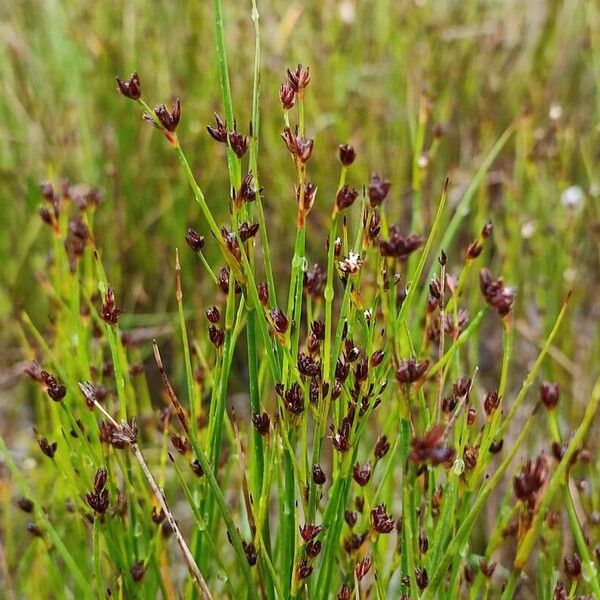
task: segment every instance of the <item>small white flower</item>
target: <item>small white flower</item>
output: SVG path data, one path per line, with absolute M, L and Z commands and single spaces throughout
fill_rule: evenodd
M 560 119 L 563 113 L 563 109 L 562 109 L 561 105 L 556 102 L 553 102 L 550 106 L 548 115 L 551 120 L 556 121 Z
M 341 271 L 348 275 L 352 275 L 359 271 L 362 266 L 364 261 L 361 259 L 359 254 L 351 251 L 346 259 L 339 261 L 339 267 Z
M 561 201 L 564 206 L 569 209 L 576 209 L 582 205 L 584 200 L 584 193 L 580 186 L 572 185 L 567 188 L 562 192 L 561 197 Z
M 342 21 L 347 24 L 353 24 L 356 19 L 356 12 L 354 4 L 351 0 L 344 0 L 339 4 L 338 9 L 339 16 Z
M 424 152 L 418 157 L 417 164 L 421 169 L 425 169 L 429 165 L 430 159 L 428 152 Z
M 536 230 L 536 225 L 534 221 L 528 220 L 522 225 L 521 230 L 521 235 L 523 239 L 528 239 L 532 238 Z

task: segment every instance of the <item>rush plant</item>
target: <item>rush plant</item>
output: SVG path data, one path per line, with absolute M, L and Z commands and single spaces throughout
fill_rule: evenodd
M 197 221 L 172 242 L 172 291 L 176 315 L 169 331 L 132 327 L 106 272 L 102 249 L 111 241 L 94 236 L 94 217 L 101 200 L 95 188 L 44 183 L 40 215 L 49 228 L 53 259 L 38 281 L 52 308 L 51 327 L 41 332 L 24 311 L 19 316 L 21 342 L 32 360 L 25 371 L 37 387 L 34 418 L 39 468 L 28 472 L 0 437 L 0 448 L 12 478 L 14 510 L 27 512 L 31 541 L 23 546 L 23 561 L 47 573 L 47 590 L 31 589 L 23 565 L 7 578 L 7 596 L 49 597 L 321 599 L 332 598 L 516 598 L 527 590 L 537 598 L 600 597 L 598 530 L 586 526 L 599 518 L 573 478 L 595 468 L 585 441 L 600 402 L 600 378 L 578 424 L 560 418 L 570 400 L 555 381 L 542 381 L 543 365 L 552 358 L 571 299 L 567 296 L 519 386 L 512 373 L 524 367 L 514 340 L 517 293 L 490 266 L 494 249 L 493 213 L 479 223 L 473 240 L 463 222 L 491 165 L 519 127 L 516 120 L 496 142 L 454 207 L 447 201 L 454 182 L 434 179 L 435 198 L 423 187 L 442 137 L 429 120 L 431 100 L 423 94 L 414 141 L 411 218 L 400 217 L 396 182 L 375 171 L 366 182 L 353 174 L 361 152 L 342 139 L 338 148 L 319 148 L 317 127 L 305 118 L 305 105 L 311 102 L 311 70 L 301 65 L 287 70 L 280 88 L 281 152 L 289 154 L 289 187 L 262 190 L 261 176 L 270 166 L 261 162 L 260 94 L 278 94 L 276 89 L 261 89 L 260 20 L 253 1 L 255 57 L 248 128 L 236 121 L 220 0 L 214 0 L 214 21 L 222 103 L 206 135 L 223 148 L 222 165 L 190 165 L 179 126 L 187 114 L 181 101 L 153 106 L 143 88 L 151 73 L 117 80 L 118 90 L 170 148 L 197 205 Z M 270 251 L 270 212 L 279 201 L 296 207 L 287 229 L 294 240 L 287 265 Z M 182 283 L 180 251 L 197 254 L 197 268 L 210 290 L 201 316 Z M 229 176 L 229 220 L 220 222 L 213 199 L 203 192 L 203 175 L 221 167 Z M 485 338 L 502 339 L 498 365 L 485 360 Z M 310 168 L 315 160 L 326 161 L 332 181 L 313 181 Z M 23 538 L 18 531 L 7 531 L 7 546 Z M 494 517 L 484 536 L 481 524 L 490 512 Z M 182 346 L 174 355 L 165 336 Z

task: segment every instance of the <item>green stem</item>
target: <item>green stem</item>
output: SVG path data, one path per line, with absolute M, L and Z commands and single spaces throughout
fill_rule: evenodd
M 473 523 L 486 504 L 491 494 L 500 483 L 508 467 L 514 458 L 520 447 L 527 438 L 534 423 L 538 406 L 533 413 L 525 423 L 519 435 L 512 446 L 509 453 L 493 475 L 481 489 L 473 505 L 467 514 L 440 560 L 430 578 L 429 584 L 422 596 L 422 600 L 433 600 L 450 564 L 458 556 L 467 540 Z

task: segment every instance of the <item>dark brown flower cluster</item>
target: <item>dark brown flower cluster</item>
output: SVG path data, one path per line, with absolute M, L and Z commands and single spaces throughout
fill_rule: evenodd
M 138 74 L 134 71 L 128 80 L 124 80 L 116 77 L 117 86 L 117 90 L 125 97 L 129 99 L 135 100 L 139 100 L 142 96 L 140 83 Z
M 309 68 L 303 68 L 301 64 L 294 70 L 287 69 L 287 79 L 281 84 L 279 96 L 282 106 L 284 110 L 290 110 L 294 105 L 297 97 L 301 100 L 304 96 L 304 90 L 309 85 L 311 77 Z
M 56 402 L 61 401 L 66 395 L 67 391 L 65 385 L 58 381 L 55 376 L 46 371 L 41 371 L 40 376 L 41 381 L 44 386 L 49 397 Z
M 154 108 L 154 113 L 164 129 L 171 134 L 175 132 L 179 123 L 181 115 L 181 104 L 179 99 L 176 99 L 172 106 L 171 110 L 169 111 L 164 104 L 159 105 Z
M 401 384 L 411 384 L 421 379 L 425 374 L 429 366 L 429 360 L 425 360 L 420 362 L 413 358 L 400 360 L 395 374 L 397 381 Z
M 310 159 L 313 150 L 314 140 L 305 138 L 300 135 L 297 130 L 293 133 L 290 128 L 286 127 L 281 135 L 282 138 L 290 154 L 301 163 L 305 163 Z
M 278 307 L 274 307 L 270 312 L 271 322 L 276 332 L 280 334 L 284 334 L 287 330 L 289 323 L 288 319 L 284 312 Z
M 99 424 L 99 437 L 101 442 L 107 444 L 111 445 L 115 448 L 122 449 L 131 444 L 137 443 L 137 425 L 134 420 L 130 423 L 122 423 L 118 425 L 110 421 L 101 421 Z
M 454 449 L 443 444 L 443 436 L 445 429 L 443 425 L 435 425 L 421 437 L 414 437 L 411 441 L 411 450 L 409 456 L 411 461 L 417 464 L 429 462 L 434 466 L 451 463 L 455 457 L 455 453 Z
M 260 435 L 265 436 L 269 433 L 270 425 L 270 419 L 268 413 L 265 412 L 253 414 L 252 419 L 253 425 Z
M 528 459 L 523 466 L 520 475 L 513 477 L 513 488 L 517 498 L 527 504 L 530 509 L 534 509 L 541 492 L 547 481 L 550 467 L 548 457 L 543 451 L 534 461 Z
M 108 285 L 106 292 L 101 311 L 102 319 L 108 324 L 113 326 L 117 324 L 121 311 L 116 305 L 115 295 L 112 287 Z
M 546 381 L 545 381 L 540 385 L 539 395 L 540 399 L 545 406 L 549 410 L 553 410 L 557 405 L 560 397 L 560 393 L 558 384 Z
M 514 300 L 515 292 L 514 288 L 504 286 L 502 278 L 493 279 L 490 270 L 484 267 L 480 272 L 480 289 L 487 303 L 495 309 L 501 317 L 508 315 L 511 311 Z
M 205 242 L 205 238 L 198 233 L 195 229 L 189 228 L 185 236 L 185 240 L 190 249 L 191 249 L 195 252 L 200 252 L 204 248 Z
M 368 194 L 370 202 L 370 206 L 373 208 L 380 206 L 388 195 L 391 185 L 390 181 L 382 178 L 376 173 L 372 173 L 368 188 Z
M 239 160 L 243 157 L 249 148 L 248 137 L 243 135 L 237 131 L 237 125 L 234 120 L 233 126 L 233 130 L 228 132 L 225 122 L 221 119 L 217 113 L 214 113 L 216 125 L 214 127 L 210 126 L 207 126 L 207 131 L 212 138 L 216 141 L 223 144 L 228 144 Z
M 87 493 L 85 497 L 88 504 L 96 513 L 103 515 L 107 511 L 109 503 L 108 491 L 105 487 L 107 480 L 107 470 L 103 467 L 96 472 L 93 490 Z
M 326 281 L 326 274 L 321 266 L 317 263 L 305 271 L 304 272 L 303 280 L 304 290 L 307 295 L 315 299 L 321 298 Z
M 53 459 L 57 449 L 57 442 L 49 442 L 46 437 L 42 437 L 38 439 L 38 444 L 43 454 L 49 458 Z
M 400 259 L 405 259 L 422 245 L 424 241 L 421 236 L 414 234 L 407 235 L 403 234 L 399 225 L 392 225 L 389 229 L 387 240 L 381 240 L 379 244 L 380 254 L 385 257 L 394 257 Z
M 373 508 L 371 512 L 371 523 L 374 530 L 378 533 L 383 534 L 387 534 L 393 531 L 395 527 L 395 520 L 389 515 L 387 513 L 385 504 L 379 504 Z

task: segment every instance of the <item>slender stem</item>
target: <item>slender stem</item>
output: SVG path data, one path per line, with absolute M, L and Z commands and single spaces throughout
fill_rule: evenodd
M 555 322 L 532 368 L 528 374 L 516 398 L 512 403 L 508 412 L 498 431 L 498 439 L 502 438 L 504 434 L 507 430 L 533 382 L 542 362 L 548 351 L 557 333 L 568 308 L 570 296 L 570 293 L 564 302 Z
M 472 525 L 493 491 L 500 483 L 505 473 L 522 444 L 526 440 L 535 421 L 535 417 L 538 411 L 537 407 L 525 423 L 521 431 L 504 460 L 492 476 L 481 489 L 473 505 L 466 515 L 448 547 L 438 562 L 432 575 L 428 586 L 422 596 L 422 600 L 432 600 L 446 573 L 448 567 L 458 554 L 469 535 Z
M 226 124 L 229 131 L 233 131 L 235 127 L 235 122 L 233 104 L 230 85 L 227 59 L 223 17 L 221 0 L 214 0 L 214 20 L 217 58 L 219 67 L 219 76 L 224 105 L 224 111 Z M 232 182 L 240 180 L 240 168 L 238 159 L 228 143 L 227 152 L 228 168 Z
M 246 583 L 249 597 L 254 600 L 258 600 L 258 596 L 252 576 L 241 540 L 240 534 L 233 519 L 231 511 L 215 477 L 212 466 L 206 454 L 194 436 L 190 436 L 189 438 L 196 457 L 202 468 L 208 484 L 211 494 L 210 498 L 214 498 L 224 521 L 232 544 L 234 549 L 239 566 Z M 170 384 L 165 386 L 170 401 L 176 408 L 179 403 Z M 101 405 L 97 405 L 100 410 L 115 424 L 114 419 L 108 415 Z M 182 421 L 182 426 L 187 429 Z M 178 414 L 177 408 L 175 413 Z

